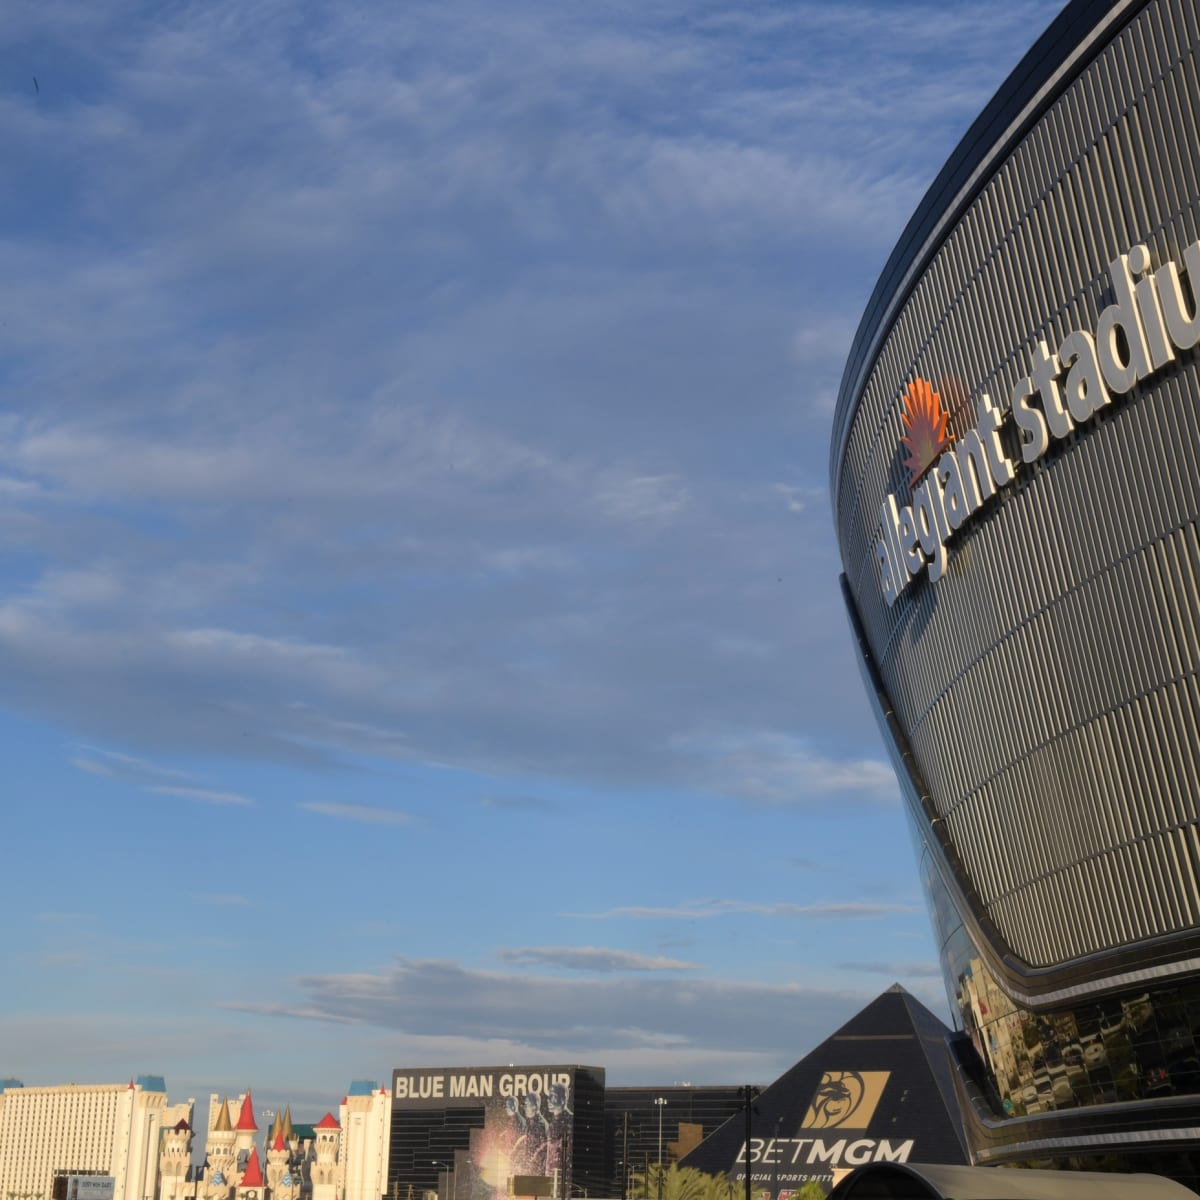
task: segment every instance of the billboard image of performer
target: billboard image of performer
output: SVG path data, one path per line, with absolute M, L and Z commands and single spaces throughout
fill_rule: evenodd
M 557 1172 L 564 1183 L 569 1180 L 571 1159 L 571 1138 L 573 1126 L 573 1113 L 569 1106 L 569 1090 L 567 1084 L 555 1083 L 549 1089 L 547 1095 L 547 1175 L 555 1176 Z
M 539 1095 L 529 1092 L 524 1095 L 521 1102 L 520 1122 L 523 1126 L 523 1131 L 512 1148 L 513 1173 L 543 1176 L 548 1175 L 547 1162 L 550 1128 L 540 1109 Z

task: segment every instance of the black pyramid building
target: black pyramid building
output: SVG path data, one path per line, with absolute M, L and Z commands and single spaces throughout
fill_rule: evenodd
M 734 1200 L 742 1195 L 748 1166 L 755 1200 L 805 1200 L 828 1192 L 847 1171 L 870 1162 L 968 1163 L 947 1058 L 948 1027 L 897 983 L 873 1001 L 753 1100 L 748 1118 L 742 1113 L 730 1119 L 679 1163 L 715 1175 L 725 1175 L 738 1186 L 730 1190 Z

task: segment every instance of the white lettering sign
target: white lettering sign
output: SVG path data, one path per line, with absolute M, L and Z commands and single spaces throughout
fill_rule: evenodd
M 753 1138 L 749 1144 L 749 1161 L 750 1165 L 775 1166 L 808 1166 L 824 1164 L 834 1167 L 844 1164 L 855 1166 L 870 1162 L 908 1162 L 915 1140 L 894 1141 L 887 1139 L 862 1138 L 853 1140 L 843 1138 L 828 1142 L 820 1138 L 795 1138 L 765 1139 Z M 735 1162 L 746 1163 L 746 1146 L 744 1142 Z
M 571 1077 L 568 1072 L 517 1072 L 507 1073 L 485 1072 L 472 1074 L 464 1073 L 429 1073 L 395 1074 L 394 1079 L 394 1097 L 398 1100 L 436 1101 L 441 1100 L 491 1099 L 495 1096 L 506 1097 L 520 1097 L 526 1094 L 546 1095 L 554 1083 L 570 1087 Z
M 1033 352 L 1030 373 L 1015 384 L 1009 399 L 1009 411 L 1019 434 L 1023 463 L 1034 463 L 1047 452 L 1052 440 L 1062 440 L 1112 401 L 1175 361 L 1176 354 L 1200 344 L 1200 240 L 1183 250 L 1183 270 L 1190 295 L 1186 296 L 1179 266 L 1169 261 L 1150 274 L 1151 257 L 1146 245 L 1136 245 L 1107 264 L 1115 300 L 1099 314 L 1095 332 L 1072 330 L 1053 351 L 1042 339 Z M 875 549 L 884 599 L 889 608 L 923 569 L 934 583 L 944 575 L 948 558 L 947 539 L 1015 478 L 1015 467 L 1003 450 L 999 434 L 1004 420 L 988 395 L 980 394 L 976 406 L 976 426 L 939 457 L 913 492 L 911 506 L 901 507 L 890 493 L 880 508 L 880 532 Z

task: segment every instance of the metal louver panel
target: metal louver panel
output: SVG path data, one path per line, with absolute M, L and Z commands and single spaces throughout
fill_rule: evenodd
M 1114 295 L 1106 264 L 1138 243 L 1148 247 L 1154 271 L 1200 240 L 1200 30 L 1193 0 L 1161 0 L 1126 10 L 1124 22 L 999 158 L 914 276 L 858 375 L 848 372 L 835 438 L 835 516 L 848 588 L 878 675 L 974 901 L 1015 957 L 1032 968 L 1052 967 L 1193 929 L 1200 923 L 1198 829 L 1200 819 L 1200 357 L 1190 348 L 1026 465 L 1014 440 L 1006 444 L 1018 477 L 952 536 L 946 576 L 935 583 L 923 575 L 888 608 L 881 593 L 875 550 L 884 498 L 910 495 L 900 449 L 902 392 L 914 377 L 933 381 L 959 438 L 975 424 L 972 402 L 984 393 L 1002 405 L 1028 370 L 1040 340 L 1055 348 L 1072 330 L 1092 331 Z M 1199 278 L 1186 280 L 1195 303 Z

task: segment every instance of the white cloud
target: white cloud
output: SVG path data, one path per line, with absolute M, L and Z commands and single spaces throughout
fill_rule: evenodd
M 868 759 L 837 760 L 816 752 L 807 739 L 788 734 L 763 731 L 743 736 L 715 736 L 709 740 L 691 736 L 680 740 L 680 749 L 692 753 L 705 762 L 710 772 L 709 785 L 715 790 L 759 804 L 803 807 L 838 802 L 895 804 L 898 796 L 896 780 L 891 767 L 883 761 Z
M 602 482 L 597 494 L 597 500 L 602 511 L 612 517 L 638 523 L 661 523 L 677 517 L 688 504 L 688 493 L 681 480 L 670 475 L 635 476 L 618 475 Z
M 839 566 L 825 494 L 831 397 L 862 305 L 898 231 L 960 132 L 1058 3 L 945 5 L 487 4 L 346 7 L 188 0 L 143 12 L 50 0 L 5 14 L 10 60 L 41 82 L 0 95 L 0 129 L 16 190 L 0 245 L 5 353 L 0 438 L 0 700 L 16 729 L 58 730 L 78 771 L 61 790 L 81 829 L 119 783 L 154 792 L 160 817 L 208 845 L 235 805 L 247 855 L 304 797 L 332 852 L 356 833 L 422 852 L 426 832 L 465 820 L 481 838 L 568 837 L 599 811 L 650 803 L 645 842 L 680 804 L 776 827 L 786 806 L 834 813 L 834 823 L 896 799 L 857 676 L 836 583 Z M 636 934 L 686 921 L 706 966 L 739 921 L 784 958 L 829 932 L 891 931 L 910 910 L 847 882 L 810 901 L 669 900 L 695 885 L 601 898 L 550 888 L 547 906 L 494 905 L 518 969 L 490 972 L 426 960 L 285 984 L 286 946 L 264 946 L 237 984 L 239 1011 L 198 1016 L 193 1006 L 228 997 L 229 937 L 197 941 L 204 967 L 153 994 L 181 1017 L 147 1020 L 128 990 L 121 1019 L 0 1019 L 0 1040 L 36 1078 L 122 1077 L 129 1061 L 179 1064 L 170 1081 L 197 1096 L 239 1085 L 265 1046 L 312 1104 L 337 1105 L 347 1062 L 537 1061 L 589 1052 L 617 1078 L 770 1078 L 868 996 L 712 980 L 663 948 L 574 948 L 554 906 L 592 906 Z M 193 915 L 213 935 L 259 904 L 233 849 L 208 861 Z M 384 934 L 345 930 L 347 962 L 375 961 L 409 932 L 399 920 Z M 448 950 L 491 954 L 486 921 L 427 932 Z M 293 1028 L 265 1013 L 331 1022 L 298 1068 Z M 90 938 L 24 949 L 21 963 L 67 963 Z M 101 999 L 162 960 L 124 963 L 86 993 Z M 420 801 L 412 815 L 372 803 L 381 776 Z M 18 980 L 28 1012 L 43 1007 L 33 968 Z M 383 831 L 419 819 L 421 847 Z M 294 1076 L 324 1070 L 332 1096 Z
M 788 511 L 797 514 L 805 512 L 814 504 L 823 504 L 825 499 L 824 493 L 812 488 L 806 488 L 780 483 L 771 485 L 772 493 L 783 502 Z

